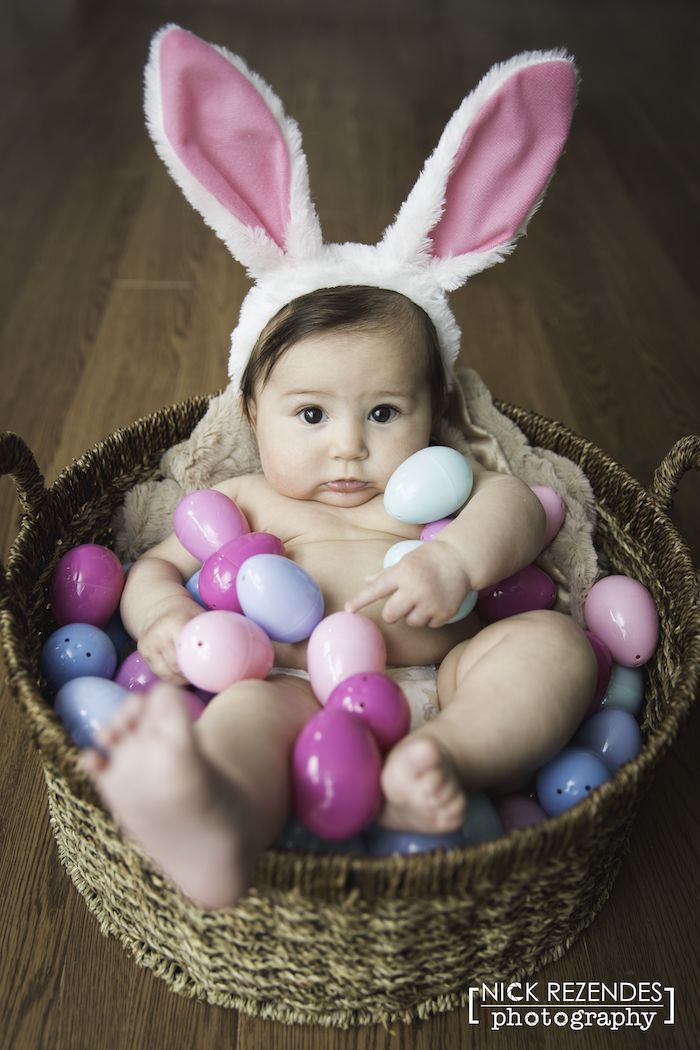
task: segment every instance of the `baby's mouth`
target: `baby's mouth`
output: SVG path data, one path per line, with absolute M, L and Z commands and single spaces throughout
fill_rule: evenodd
M 358 491 L 366 487 L 368 483 L 357 479 L 347 478 L 327 482 L 327 487 L 331 490 L 336 492 L 347 493 Z

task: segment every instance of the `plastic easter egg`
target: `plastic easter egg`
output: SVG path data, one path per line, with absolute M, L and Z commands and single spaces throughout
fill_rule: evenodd
M 464 847 L 467 843 L 461 829 L 452 832 L 440 834 L 430 834 L 407 831 L 399 831 L 372 824 L 365 831 L 363 835 L 368 855 L 375 858 L 401 854 L 412 855 L 437 850 L 447 850 Z
M 228 609 L 239 613 L 243 612 L 238 597 L 236 586 L 237 575 L 241 567 L 248 558 L 258 554 L 273 554 L 282 556 L 284 552 L 283 544 L 277 537 L 269 533 L 259 532 L 250 532 L 228 542 L 218 551 L 207 558 L 200 571 L 199 588 L 203 601 L 209 609 Z
M 389 548 L 384 557 L 383 564 L 384 569 L 390 568 L 397 564 L 406 555 L 417 549 L 423 545 L 423 540 L 404 540 L 396 543 Z
M 203 608 L 208 608 L 200 592 L 199 585 L 201 569 L 199 569 L 186 581 L 185 586 L 186 589 L 192 598 Z
M 496 801 L 496 808 L 505 833 L 516 829 L 538 825 L 547 819 L 547 815 L 544 810 L 535 799 L 528 796 L 515 793 L 503 797 Z
M 243 513 L 233 500 L 218 490 L 209 489 L 196 491 L 187 495 L 178 503 L 174 515 L 173 524 L 175 533 L 182 544 L 193 556 L 203 562 L 227 542 L 249 531 L 248 523 Z
M 384 672 L 386 665 L 386 646 L 381 630 L 372 620 L 360 614 L 341 611 L 332 614 L 321 621 L 311 634 L 307 648 L 307 665 L 313 690 L 319 701 L 324 704 L 333 690 L 339 683 L 353 675 L 365 672 Z
M 67 682 L 78 677 L 92 676 L 111 679 L 117 664 L 117 654 L 112 641 L 104 631 L 94 625 L 81 623 L 66 624 L 52 633 L 42 647 L 40 658 L 40 667 L 51 689 L 58 690 Z
M 102 628 L 114 645 L 118 660 L 123 659 L 127 654 L 133 650 L 136 644 L 124 627 L 119 610 L 117 610 Z
M 536 778 L 537 797 L 544 811 L 550 816 L 559 815 L 587 797 L 592 790 L 610 779 L 610 771 L 601 758 L 589 751 L 576 747 L 567 747 L 540 769 Z
M 122 663 L 118 669 L 114 679 L 118 684 L 131 691 L 144 691 L 161 680 L 150 668 L 144 658 L 138 651 L 133 651 Z
M 499 838 L 503 835 L 503 829 L 500 818 L 494 804 L 488 796 L 482 792 L 472 792 L 468 797 L 466 816 L 462 826 L 462 830 L 466 843 L 470 845 Z
M 536 565 L 530 565 L 498 583 L 481 591 L 476 602 L 477 613 L 483 619 L 489 622 L 493 622 L 525 612 L 552 608 L 556 599 L 556 587 L 551 577 Z
M 355 856 L 366 856 L 366 850 L 364 842 L 361 836 L 357 835 L 347 839 L 335 840 L 325 839 L 315 835 L 302 825 L 299 821 L 292 819 L 273 844 L 274 848 L 287 851 L 321 853 L 345 853 Z
M 381 756 L 373 734 L 362 720 L 345 710 L 324 710 L 316 715 L 304 726 L 294 745 L 292 760 L 294 811 L 303 825 L 318 836 L 331 839 L 346 839 L 357 834 L 375 817 L 382 800 L 380 786 Z
M 622 765 L 636 757 L 641 749 L 642 743 L 641 731 L 634 717 L 626 711 L 613 708 L 607 708 L 600 711 L 587 720 L 579 730 L 572 741 L 573 746 L 588 749 L 600 757 L 612 773 L 616 772 Z
M 203 712 L 206 706 L 205 702 L 191 690 L 183 690 L 183 699 L 189 715 L 192 721 L 197 721 Z
M 57 694 L 54 703 L 54 709 L 75 744 L 80 748 L 97 747 L 96 736 L 103 727 L 107 725 L 128 694 L 127 690 L 116 683 L 107 679 L 98 677 L 80 677 L 72 680 L 63 685 Z
M 374 735 L 381 751 L 386 752 L 409 731 L 411 719 L 411 710 L 402 689 L 388 676 L 377 672 L 366 672 L 351 676 L 338 684 L 331 693 L 326 704 L 327 709 L 343 709 L 360 717 L 368 726 Z
M 445 528 L 452 523 L 454 519 L 450 517 L 445 517 L 429 523 L 424 526 L 420 534 L 420 539 L 424 541 L 429 541 L 433 539 Z
M 610 680 L 604 697 L 601 704 L 602 708 L 612 707 L 624 710 L 636 717 L 641 712 L 643 701 L 645 684 L 643 668 L 628 668 L 613 662 Z
M 543 549 L 549 545 L 561 529 L 566 515 L 566 506 L 561 496 L 552 488 L 548 486 L 535 485 L 530 488 L 539 500 L 544 510 L 546 522 Z
M 117 556 L 106 547 L 96 544 L 84 544 L 71 549 L 59 559 L 53 574 L 50 590 L 51 605 L 56 620 L 60 625 L 79 622 L 91 624 L 101 627 L 107 623 L 118 607 L 125 580 L 123 568 Z
M 218 693 L 237 681 L 253 678 L 263 679 L 270 673 L 274 660 L 274 651 L 271 641 L 259 626 L 239 614 L 225 610 L 217 610 L 203 613 L 189 621 L 182 630 L 176 644 L 177 659 L 182 673 L 190 683 L 209 692 Z
M 323 596 L 316 582 L 300 567 L 286 557 L 273 554 L 257 554 L 245 560 L 237 574 L 236 583 L 238 598 L 245 616 L 259 625 L 273 640 L 289 643 L 298 642 L 308 637 L 322 618 L 324 609 Z
M 416 524 L 425 524 L 448 516 L 461 508 L 469 497 L 473 483 L 472 467 L 460 452 L 445 446 L 430 446 L 415 453 L 398 466 L 387 482 L 384 495 L 384 505 L 388 514 L 402 522 Z
M 646 663 L 652 655 L 658 642 L 659 626 L 658 612 L 649 592 L 641 583 L 627 576 L 613 575 L 599 580 L 591 589 L 584 603 L 584 616 L 588 628 L 606 644 L 616 662 L 628 667 L 635 667 Z
M 611 654 L 605 643 L 590 631 L 584 631 L 593 650 L 596 660 L 597 669 L 596 684 L 587 715 L 593 714 L 599 709 L 609 684 L 613 663 Z

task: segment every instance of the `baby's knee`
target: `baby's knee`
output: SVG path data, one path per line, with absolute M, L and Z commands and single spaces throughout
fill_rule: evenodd
M 526 630 L 530 632 L 533 640 L 537 638 L 537 649 L 543 653 L 548 665 L 564 674 L 570 681 L 580 683 L 581 692 L 593 691 L 597 675 L 597 665 L 593 649 L 584 631 L 571 616 L 551 610 L 539 610 L 524 614 L 522 618 Z

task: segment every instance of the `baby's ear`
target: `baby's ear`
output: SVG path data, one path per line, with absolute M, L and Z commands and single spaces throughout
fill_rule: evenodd
M 432 271 L 446 290 L 459 286 L 468 276 L 500 261 L 513 247 L 543 197 L 567 138 L 575 102 L 577 77 L 573 59 L 561 52 L 528 52 L 492 69 L 453 115 L 393 225 L 386 231 L 381 249 L 406 258 L 429 257 Z
M 230 249 L 231 253 L 256 276 L 277 264 L 287 255 L 296 260 L 317 251 L 322 235 L 309 194 L 306 161 L 297 124 L 285 115 L 281 102 L 264 81 L 247 67 L 240 57 L 203 41 L 173 24 L 161 29 L 153 39 L 146 73 L 145 106 L 148 128 L 159 154 L 187 198 Z

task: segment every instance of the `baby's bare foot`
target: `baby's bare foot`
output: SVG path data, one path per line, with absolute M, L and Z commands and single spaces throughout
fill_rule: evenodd
M 390 828 L 423 833 L 445 833 L 456 830 L 463 822 L 466 810 L 466 798 L 450 756 L 433 737 L 426 735 L 412 735 L 404 740 L 389 754 L 382 773 L 382 787 L 386 802 L 378 823 Z
M 248 799 L 203 757 L 179 688 L 160 684 L 144 696 L 129 696 L 98 740 L 109 754 L 107 758 L 95 750 L 83 752 L 82 767 L 95 784 L 105 804 L 125 831 L 192 900 L 206 908 L 219 908 L 231 905 L 247 890 L 261 845 L 257 840 L 254 817 Z

